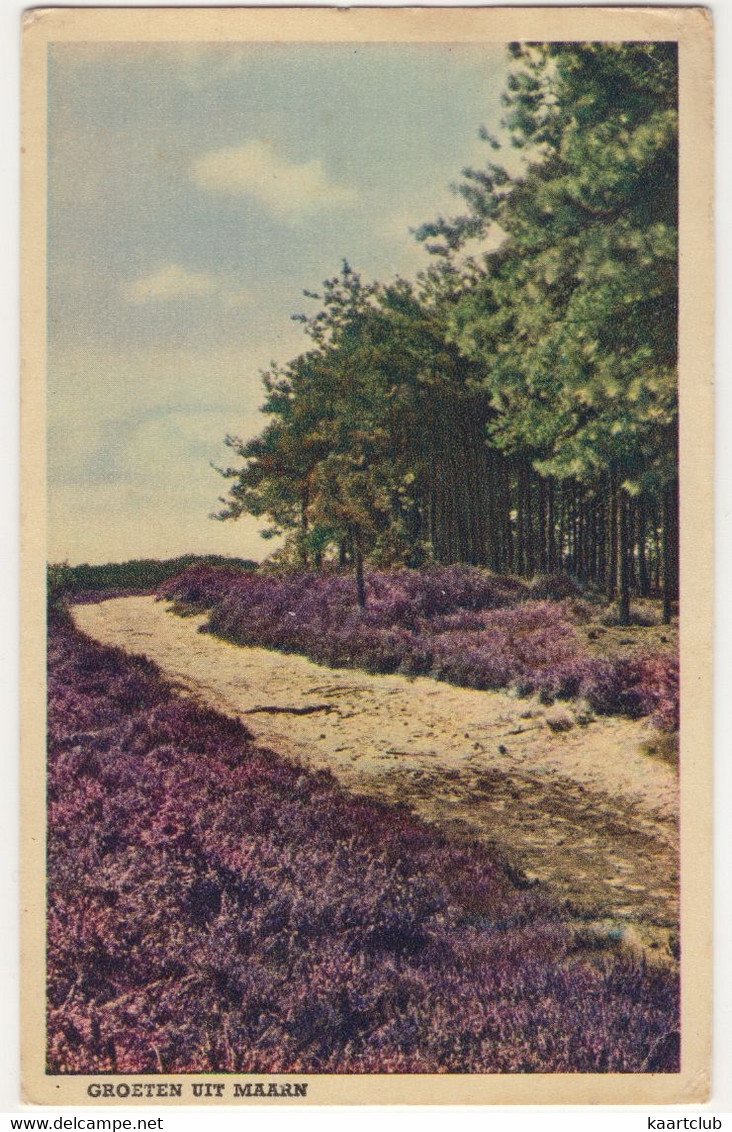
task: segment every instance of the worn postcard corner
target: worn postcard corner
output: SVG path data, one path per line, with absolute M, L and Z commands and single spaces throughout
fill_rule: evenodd
M 712 118 L 712 30 L 707 8 L 30 9 L 24 14 L 23 145 L 22 1039 L 25 1100 L 38 1104 L 669 1104 L 708 1098 L 711 1036 Z

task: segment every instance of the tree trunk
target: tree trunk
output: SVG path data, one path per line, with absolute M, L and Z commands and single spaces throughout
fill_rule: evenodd
M 630 554 L 631 544 L 629 526 L 629 501 L 625 492 L 621 491 L 619 505 L 619 548 L 620 570 L 619 621 L 623 626 L 630 623 Z
M 575 569 L 576 576 L 582 582 L 586 582 L 586 555 L 587 533 L 587 514 L 586 503 L 578 486 L 576 490 L 575 501 L 575 507 L 577 518 L 577 559 Z
M 351 532 L 353 554 L 355 565 L 355 574 L 357 598 L 358 606 L 362 609 L 366 609 L 366 599 L 363 556 L 362 532 L 356 525 L 352 525 Z
M 596 575 L 597 543 L 597 506 L 594 498 L 588 498 L 586 504 L 586 582 L 592 584 Z
M 524 545 L 524 526 L 523 509 L 524 505 L 523 496 L 523 483 L 520 462 L 517 467 L 516 478 L 516 496 L 517 502 L 516 515 L 515 565 L 514 570 L 517 575 L 522 576 L 524 569 L 525 552 Z
M 596 582 L 599 588 L 604 584 L 607 574 L 607 523 L 606 518 L 607 512 L 607 508 L 604 500 L 600 499 L 598 503 L 597 559 Z
M 678 600 L 679 571 L 678 520 L 678 482 L 674 481 L 665 486 L 663 492 L 663 566 L 664 588 L 663 620 L 665 624 L 670 624 L 673 610 L 673 603 Z
M 301 521 L 300 542 L 299 547 L 301 562 L 304 569 L 308 569 L 309 561 L 307 542 L 307 538 L 309 527 L 308 509 L 310 501 L 309 494 L 309 486 L 306 480 L 302 488 L 301 497 Z
M 641 495 L 638 501 L 637 510 L 637 535 L 638 557 L 639 591 L 641 597 L 647 598 L 650 593 L 650 581 L 648 571 L 646 539 L 646 504 L 645 497 Z
M 559 567 L 564 572 L 567 567 L 567 545 L 566 522 L 566 486 L 562 483 L 559 488 L 559 497 L 558 501 L 559 519 L 558 561 Z
M 581 573 L 581 505 L 579 489 L 575 482 L 573 483 L 571 497 L 573 553 L 572 558 L 572 571 L 575 577 L 580 577 Z
M 608 518 L 609 536 L 607 584 L 606 588 L 608 600 L 613 601 L 616 593 L 618 566 L 618 493 L 615 473 L 611 471 L 610 476 L 609 501 Z
M 535 526 L 533 520 L 532 485 L 531 463 L 526 459 L 523 464 L 524 494 L 525 538 L 525 573 L 527 577 L 532 577 L 536 569 L 536 559 Z
M 537 481 L 538 495 L 538 547 L 539 569 L 541 573 L 546 573 L 548 566 L 547 541 L 547 526 L 546 519 L 547 515 L 546 496 L 546 484 L 544 479 L 540 476 Z
M 557 554 L 555 520 L 555 490 L 553 481 L 549 480 L 547 484 L 547 523 L 548 545 L 548 568 L 551 573 L 557 570 Z
M 366 609 L 366 600 L 364 574 L 363 563 L 363 558 L 361 550 L 357 548 L 356 553 L 356 577 L 357 599 L 360 609 Z
M 514 548 L 514 539 L 511 515 L 511 474 L 510 463 L 506 459 L 503 469 L 502 487 L 503 503 L 504 536 L 503 545 L 503 572 L 509 573 L 513 570 Z
M 631 591 L 635 593 L 639 591 L 638 575 L 637 570 L 637 504 L 635 498 L 629 497 L 628 502 L 628 522 L 629 556 L 630 584 Z

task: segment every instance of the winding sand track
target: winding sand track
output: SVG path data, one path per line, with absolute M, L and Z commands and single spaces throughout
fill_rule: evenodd
M 619 718 L 602 718 L 557 734 L 546 723 L 553 710 L 506 693 L 461 689 L 427 679 L 323 668 L 302 657 L 233 645 L 198 630 L 206 616 L 181 618 L 151 597 L 125 597 L 73 608 L 76 624 L 93 638 L 151 658 L 182 691 L 243 720 L 261 743 L 312 768 L 328 768 L 350 790 L 405 804 L 452 835 L 477 837 L 500 847 L 519 874 L 547 883 L 559 897 L 569 898 L 584 918 L 624 925 L 624 937 L 667 958 L 666 945 L 677 918 L 678 856 L 677 830 L 678 788 L 676 771 L 643 751 L 649 725 Z

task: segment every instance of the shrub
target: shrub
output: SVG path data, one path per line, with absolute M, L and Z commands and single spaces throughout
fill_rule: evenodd
M 66 562 L 61 564 L 52 564 L 47 566 L 47 609 L 49 614 L 62 612 L 66 607 L 70 595 L 72 591 L 72 571 Z
M 648 656 L 640 669 L 623 659 L 607 660 L 588 654 L 574 627 L 588 619 L 592 608 L 576 596 L 576 585 L 564 575 L 542 576 L 529 587 L 517 579 L 466 566 L 433 567 L 423 570 L 372 571 L 366 576 L 367 608 L 358 608 L 353 577 L 343 574 L 258 574 L 199 565 L 168 581 L 157 592 L 175 603 L 209 608 L 208 630 L 233 641 L 304 654 L 319 663 L 362 668 L 370 672 L 427 675 L 456 684 L 481 689 L 514 688 L 522 694 L 538 693 L 546 701 L 586 696 L 596 710 L 639 717 L 653 714 L 661 726 L 671 728 L 678 716 L 678 671 L 672 655 Z M 536 592 L 571 594 L 559 600 L 536 600 Z

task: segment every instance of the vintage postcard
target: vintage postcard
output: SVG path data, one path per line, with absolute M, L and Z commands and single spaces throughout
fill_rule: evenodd
M 38 9 L 25 13 L 23 136 L 23 1097 L 38 1104 L 667 1103 L 707 1099 L 711 1055 L 712 29 L 704 8 Z

